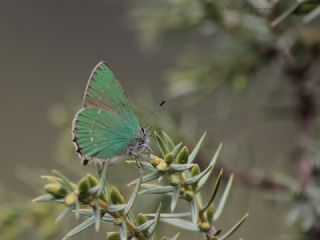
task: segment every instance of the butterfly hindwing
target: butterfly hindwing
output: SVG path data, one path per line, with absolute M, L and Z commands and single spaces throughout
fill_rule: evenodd
M 108 159 L 120 155 L 125 152 L 130 144 L 134 139 L 137 133 L 131 127 L 127 122 L 118 116 L 104 110 L 96 108 L 84 108 L 79 111 L 74 120 L 73 132 L 74 134 L 74 140 L 78 148 L 79 153 L 86 158 L 93 158 Z

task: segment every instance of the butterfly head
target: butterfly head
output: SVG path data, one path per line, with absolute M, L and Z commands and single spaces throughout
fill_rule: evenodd
M 146 128 L 143 128 L 141 127 L 138 134 L 136 139 L 134 143 L 130 146 L 127 152 L 128 155 L 132 155 L 136 156 L 137 154 L 141 152 L 145 152 L 148 148 L 148 144 L 147 146 L 148 141 L 148 137 Z
M 138 145 L 142 146 L 148 143 L 148 140 L 147 129 L 142 127 L 141 126 L 140 131 L 138 138 Z

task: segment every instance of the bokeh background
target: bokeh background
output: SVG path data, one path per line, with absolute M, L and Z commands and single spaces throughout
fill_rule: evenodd
M 61 145 L 72 150 L 71 135 L 71 118 L 80 106 L 85 85 L 92 68 L 99 61 L 106 61 L 113 69 L 134 106 L 141 115 L 151 112 L 163 99 L 167 99 L 166 105 L 152 117 L 153 124 L 158 124 L 177 138 L 193 146 L 205 130 L 208 134 L 204 156 L 212 154 L 220 142 L 225 143 L 220 161 L 228 170 L 236 172 L 235 186 L 223 219 L 219 224 L 228 228 L 246 211 L 250 211 L 250 217 L 233 239 L 300 239 L 300 233 L 308 233 L 309 228 L 296 232 L 287 220 L 289 214 L 296 204 L 295 199 L 285 203 L 269 199 L 275 194 L 270 177 L 281 172 L 281 185 L 299 177 L 298 165 L 301 139 L 299 127 L 300 117 L 295 109 L 299 102 L 294 85 L 290 84 L 291 69 L 283 63 L 287 58 L 283 52 L 291 52 L 297 64 L 304 64 L 312 53 L 318 52 L 319 37 L 317 21 L 303 24 L 303 18 L 315 9 L 318 3 L 296 16 L 294 11 L 288 13 L 289 20 L 284 18 L 272 28 L 272 22 L 297 3 L 293 1 L 233 1 L 215 3 L 211 1 L 119 1 L 113 0 L 75 1 L 1 0 L 0 5 L 0 73 L 1 85 L 0 92 L 1 130 L 0 141 L 2 158 L 0 172 L 3 206 L 9 208 L 8 199 L 21 207 L 38 194 L 36 182 L 40 175 L 48 174 L 53 167 L 63 172 L 81 168 L 76 156 L 63 153 Z M 319 79 L 317 72 L 320 63 L 316 53 L 310 67 L 300 78 L 311 79 L 306 85 L 311 86 L 315 103 L 317 102 Z M 312 143 L 309 148 L 316 149 L 316 117 L 312 116 Z M 73 156 L 67 167 L 56 158 Z M 312 216 L 312 225 L 319 226 L 319 216 Z M 185 234 L 182 239 L 196 239 L 196 235 Z M 312 185 L 315 194 L 319 198 L 317 185 Z M 312 155 L 312 167 L 319 157 Z M 69 229 L 61 228 L 62 236 Z M 121 171 L 121 165 L 115 167 L 115 171 Z M 195 2 L 206 3 L 199 7 Z M 306 27 L 311 31 L 301 33 Z M 267 187 L 261 184 L 265 179 Z M 62 114 L 63 120 L 56 119 Z M 303 239 L 313 239 L 305 235 Z M 204 18 L 201 11 L 207 12 Z M 20 235 L 19 239 L 28 239 Z

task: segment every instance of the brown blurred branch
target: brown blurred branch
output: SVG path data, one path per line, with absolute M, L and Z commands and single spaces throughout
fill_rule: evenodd
M 309 70 L 317 60 L 319 53 L 318 46 L 309 48 L 308 53 L 307 59 L 303 64 L 298 58 L 293 56 L 291 52 L 287 51 L 283 54 L 284 66 L 287 73 L 290 76 L 292 85 L 293 85 L 295 91 L 296 97 L 298 101 L 296 105 L 296 111 L 298 126 L 299 135 L 300 135 L 303 141 L 313 142 L 315 133 L 316 102 L 315 98 L 315 94 L 312 87 L 311 88 L 310 79 L 306 76 Z M 304 192 L 312 176 L 312 157 L 307 150 L 300 146 L 300 154 L 298 158 L 298 174 L 300 181 L 301 192 Z

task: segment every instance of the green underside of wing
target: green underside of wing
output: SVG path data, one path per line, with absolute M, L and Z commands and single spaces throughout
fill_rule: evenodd
M 127 151 L 131 143 L 135 140 L 139 130 L 139 125 L 136 126 L 116 115 L 98 108 L 86 108 L 79 111 L 74 122 L 74 127 L 73 131 L 75 136 L 76 142 L 81 151 L 81 153 L 84 157 L 88 157 L 106 159 L 118 156 Z
M 138 122 L 130 104 L 128 101 L 120 84 L 109 67 L 103 62 L 100 62 L 94 69 L 92 74 L 91 74 L 85 95 L 84 104 L 85 107 L 93 107 L 100 108 L 113 113 L 128 121 L 132 124 L 138 124 Z

